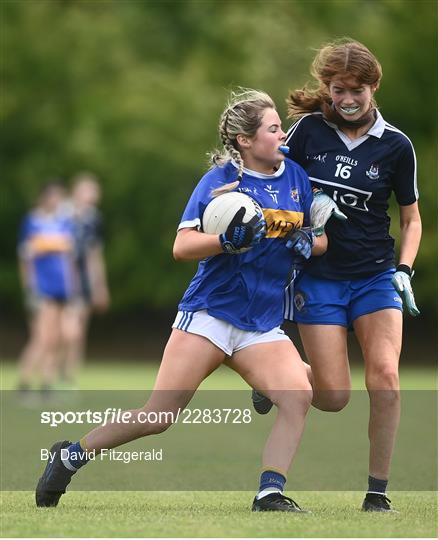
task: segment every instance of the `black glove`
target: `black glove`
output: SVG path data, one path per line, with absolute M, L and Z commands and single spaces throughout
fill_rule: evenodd
M 302 229 L 297 229 L 286 236 L 287 244 L 286 242 L 286 247 L 293 250 L 296 253 L 306 259 L 310 259 L 313 243 L 313 236 L 312 232 L 308 232 Z
M 236 213 L 229 225 L 225 233 L 221 234 L 219 238 L 224 252 L 230 254 L 236 254 L 249 249 L 256 244 L 259 243 L 266 233 L 266 223 L 263 217 L 264 216 L 256 215 L 247 223 L 241 223 L 246 211 L 245 207 L 241 207 Z

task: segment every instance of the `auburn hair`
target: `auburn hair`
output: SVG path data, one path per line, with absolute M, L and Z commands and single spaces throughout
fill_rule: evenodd
M 354 78 L 360 84 L 365 84 L 378 87 L 382 76 L 382 69 L 378 60 L 365 45 L 349 38 L 343 38 L 324 45 L 319 49 L 311 65 L 310 72 L 316 84 L 309 84 L 301 89 L 290 91 L 287 99 L 288 111 L 288 116 L 294 119 L 317 110 L 323 110 L 332 104 L 329 92 L 329 86 L 332 79 L 338 77 L 347 79 Z M 373 99 L 372 105 L 376 106 Z

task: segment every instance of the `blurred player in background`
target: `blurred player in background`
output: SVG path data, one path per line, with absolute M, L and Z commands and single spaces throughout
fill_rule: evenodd
M 59 352 L 62 339 L 62 322 L 64 313 L 77 292 L 77 273 L 75 261 L 74 223 L 61 209 L 66 197 L 66 189 L 59 180 L 48 182 L 42 189 L 38 198 L 36 207 L 30 211 L 21 224 L 18 247 L 20 274 L 30 319 L 30 336 L 19 363 L 19 390 L 28 390 L 36 377 L 43 391 L 48 391 L 57 380 Z
M 312 394 L 305 366 L 292 342 L 279 327 L 283 320 L 282 297 L 295 259 L 323 253 L 327 244 L 325 234 L 316 239 L 300 227 L 308 225 L 312 194 L 308 177 L 300 167 L 283 156 L 285 137 L 278 114 L 270 97 L 259 91 L 243 90 L 233 96 L 221 118 L 219 128 L 223 151 L 213 156 L 213 167 L 201 180 L 192 195 L 179 225 L 173 251 L 176 260 L 200 260 L 198 271 L 184 295 L 167 344 L 152 395 L 144 408 L 131 411 L 130 423 L 111 423 L 93 430 L 77 443 L 62 441 L 54 444 L 51 450 L 54 460 L 48 464 L 37 486 L 36 501 L 38 506 L 56 506 L 73 474 L 88 461 L 83 450 L 100 452 L 145 436 L 165 431 L 171 424 L 169 417 L 160 423 L 143 423 L 138 419 L 151 411 L 176 413 L 179 408 L 185 408 L 202 381 L 224 362 L 256 388 L 268 388 L 268 395 L 277 405 L 278 413 L 264 449 L 259 491 L 253 502 L 252 511 L 274 511 L 301 512 L 300 506 L 283 494 L 286 475 L 302 436 L 306 414 L 311 402 Z M 205 234 L 201 229 L 203 210 L 216 194 L 235 190 L 249 194 L 265 209 L 246 223 L 242 222 L 245 212 L 244 206 L 238 211 L 223 234 Z
M 322 47 L 313 61 L 312 74 L 318 84 L 315 90 L 308 87 L 289 93 L 289 114 L 296 122 L 288 132 L 287 143 L 290 147 L 290 157 L 304 168 L 317 192 L 313 210 L 321 230 L 325 227 L 330 244 L 326 254 L 309 262 L 290 291 L 290 311 L 287 316 L 297 322 L 307 357 L 311 364 L 314 394 L 313 405 L 322 410 L 339 411 L 349 402 L 351 385 L 347 347 L 347 330 L 353 328 L 362 350 L 365 363 L 365 380 L 370 399 L 369 439 L 370 443 L 368 490 L 362 507 L 366 511 L 391 511 L 390 502 L 386 495 L 390 466 L 400 415 L 400 404 L 398 367 L 402 338 L 402 304 L 412 317 L 419 314 L 411 287 L 412 269 L 421 238 L 421 221 L 418 206 L 416 159 L 411 141 L 399 130 L 385 121 L 378 110 L 374 98 L 382 76 L 381 66 L 376 58 L 364 45 L 352 40 L 344 39 Z M 400 216 L 400 245 L 399 264 L 395 266 L 394 241 L 389 232 L 390 219 L 387 212 L 392 191 L 398 201 Z M 256 409 L 263 413 L 270 409 L 269 401 L 256 393 L 252 396 Z M 349 220 L 328 219 L 333 212 L 339 216 L 339 207 Z
M 90 316 L 93 311 L 103 312 L 108 309 L 110 300 L 103 249 L 102 220 L 98 207 L 101 197 L 101 189 L 97 177 L 90 172 L 83 172 L 78 174 L 73 178 L 71 198 L 67 207 L 67 213 L 72 219 L 74 223 L 76 264 L 78 269 L 79 285 L 78 293 L 74 301 L 64 313 L 64 362 L 61 362 L 61 380 L 67 388 L 75 388 L 79 369 L 85 355 L 87 332 Z

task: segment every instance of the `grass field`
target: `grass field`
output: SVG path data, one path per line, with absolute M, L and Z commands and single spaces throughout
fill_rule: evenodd
M 91 362 L 85 365 L 80 374 L 77 386 L 82 390 L 104 389 L 109 390 L 125 390 L 148 389 L 152 388 L 158 368 L 158 363 L 153 361 L 145 362 L 129 362 L 124 359 L 118 362 L 112 361 L 111 363 L 97 362 Z M 423 390 L 428 389 L 437 390 L 437 369 L 432 366 L 423 366 L 415 367 L 411 365 L 405 366 L 400 367 L 401 388 L 407 390 Z M 235 373 L 224 365 L 217 370 L 205 380 L 201 387 L 203 389 L 217 389 L 236 390 L 249 388 L 245 382 Z M 15 388 L 17 383 L 17 373 L 15 364 L 11 361 L 3 361 L 0 373 L 0 388 L 4 390 L 11 390 Z M 352 366 L 351 372 L 353 389 L 360 390 L 365 388 L 363 380 L 363 369 L 359 366 Z
M 284 514 L 255 514 L 250 511 L 254 491 L 161 491 L 155 492 L 125 491 L 71 491 L 64 496 L 57 509 L 36 509 L 34 502 L 34 494 L 30 491 L 3 491 L 1 495 L 1 537 L 316 537 L 436 537 L 438 533 L 437 494 L 431 491 L 394 491 L 389 494 L 398 513 L 381 515 L 367 514 L 360 511 L 364 492 L 352 491 L 286 492 L 312 513 L 304 515 Z M 122 362 L 109 364 L 90 363 L 84 367 L 79 382 L 80 389 L 97 389 L 118 390 L 151 388 L 158 365 Z M 407 390 L 436 389 L 436 370 L 429 368 L 415 369 L 401 368 L 402 387 Z M 204 383 L 202 389 L 247 389 L 246 385 L 230 370 L 222 367 Z M 16 382 L 15 366 L 11 363 L 4 363 L 1 375 L 1 389 L 14 389 Z M 363 389 L 361 369 L 353 369 L 353 388 Z M 287 483 L 293 491 L 293 477 Z M 228 458 L 233 461 L 233 451 Z
M 33 494 L 28 492 L 15 492 L 3 494 L 2 535 L 10 537 L 225 537 L 436 537 L 437 531 L 436 495 L 432 493 L 412 493 L 398 492 L 392 500 L 401 513 L 380 515 L 363 513 L 359 509 L 364 494 L 355 492 L 346 493 L 332 492 L 303 492 L 296 495 L 297 501 L 313 513 L 304 515 L 286 514 L 253 514 L 249 509 L 254 494 L 245 492 L 160 492 L 152 493 L 130 492 L 111 492 L 67 493 L 57 509 L 37 509 L 34 505 Z

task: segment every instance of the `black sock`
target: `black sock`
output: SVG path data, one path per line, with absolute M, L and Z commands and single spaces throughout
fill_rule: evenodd
M 386 493 L 386 489 L 388 482 L 388 480 L 383 480 L 375 478 L 369 475 L 368 480 L 368 493 L 375 493 L 384 494 Z

